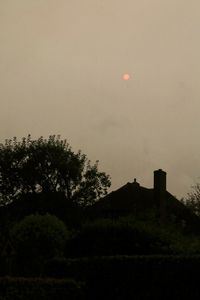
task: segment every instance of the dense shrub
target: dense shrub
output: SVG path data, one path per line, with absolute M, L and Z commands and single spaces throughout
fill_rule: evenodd
M 163 256 L 118 256 L 71 259 L 60 261 L 49 261 L 46 267 L 46 276 L 54 276 L 56 271 L 57 276 L 59 269 L 61 277 L 68 276 L 73 277 L 74 279 L 86 282 L 86 300 L 116 299 L 114 300 L 128 299 L 199 299 L 200 295 L 200 281 L 199 277 L 200 261 L 200 256 Z
M 82 286 L 73 280 L 66 279 L 62 280 L 48 279 L 39 279 L 11 278 L 0 278 L 0 300 L 43 300 L 58 300 L 56 299 L 63 300 L 80 300 L 84 299 L 83 295 Z
M 44 261 L 48 259 L 52 258 L 56 256 L 62 256 L 63 254 L 67 238 L 68 238 L 69 234 L 67 229 L 63 222 L 56 217 L 48 214 L 44 215 L 40 215 L 36 214 L 25 217 L 22 221 L 15 225 L 12 231 L 12 238 L 16 251 L 17 271 L 18 275 L 27 275 L 31 276 L 35 275 L 39 275 Z
M 71 262 L 74 260 L 63 258 L 54 258 L 45 262 L 42 274 L 40 275 L 43 277 L 44 277 L 63 278 L 68 277 L 69 270 L 71 269 Z
M 122 255 L 145 254 L 155 254 L 172 253 L 169 238 L 165 235 L 161 234 L 161 231 L 156 230 L 138 222 L 132 223 L 126 220 L 118 220 L 102 219 L 91 223 L 85 224 L 73 239 L 70 240 L 67 248 L 66 255 L 72 257 L 104 255 Z

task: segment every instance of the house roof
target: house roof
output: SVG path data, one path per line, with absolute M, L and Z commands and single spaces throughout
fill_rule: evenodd
M 135 212 L 141 209 L 146 209 L 150 208 L 154 205 L 153 200 L 153 189 L 149 189 L 141 186 L 135 181 L 133 183 L 129 183 L 129 182 L 115 191 L 112 192 L 99 201 L 94 205 L 95 209 L 104 211 L 114 211 Z
M 145 214 L 151 211 L 155 211 L 159 213 L 159 209 L 158 204 L 155 199 L 155 188 L 147 188 L 142 186 L 134 180 L 135 181 L 131 183 L 129 182 L 115 191 L 110 193 L 93 205 L 91 209 L 91 214 L 95 217 L 102 217 L 121 216 L 130 214 L 134 215 L 138 215 Z M 169 221 L 173 220 L 178 223 L 183 224 L 188 227 L 189 230 L 197 231 L 200 232 L 200 219 L 182 203 L 178 200 L 170 193 L 166 190 L 164 191 L 165 201 L 166 219 Z

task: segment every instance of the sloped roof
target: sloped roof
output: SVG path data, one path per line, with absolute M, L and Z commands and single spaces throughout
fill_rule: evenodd
M 119 216 L 123 215 L 132 214 L 136 215 L 143 213 L 147 213 L 151 211 L 159 210 L 158 206 L 155 200 L 155 192 L 153 188 L 146 188 L 141 186 L 135 181 L 132 183 L 128 183 L 116 190 L 110 193 L 92 206 L 91 210 L 91 214 L 95 217 L 102 217 Z M 169 220 L 174 219 L 175 222 L 184 223 L 193 230 L 200 232 L 200 218 L 198 217 L 183 204 L 167 191 L 165 193 L 165 204 L 166 216 Z
M 135 212 L 141 209 L 146 209 L 151 208 L 154 204 L 153 197 L 154 199 L 154 194 L 153 189 L 149 189 L 141 186 L 137 183 L 136 182 L 132 183 L 128 183 L 115 191 L 112 192 L 96 203 L 94 206 L 98 211 L 112 211 Z

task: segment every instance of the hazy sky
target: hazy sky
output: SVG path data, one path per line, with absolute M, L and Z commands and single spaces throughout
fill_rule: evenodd
M 61 134 L 61 138 L 66 138 L 75 152 L 80 149 L 94 162 L 98 158 L 100 169 L 111 175 L 112 179 L 111 190 L 116 189 L 127 182 L 132 182 L 135 176 L 143 186 L 151 187 L 153 180 L 153 170 L 161 168 L 168 172 L 168 190 L 178 197 L 186 195 L 193 183 L 200 180 L 200 38 L 199 34 L 200 22 L 200 0 L 52 0 L 0 0 L 0 139 L 25 136 L 29 133 L 35 138 L 42 136 L 47 137 L 51 134 Z M 129 81 L 122 81 L 123 73 L 129 73 L 131 77 Z

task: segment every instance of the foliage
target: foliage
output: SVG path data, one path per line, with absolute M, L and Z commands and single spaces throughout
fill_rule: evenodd
M 36 270 L 36 274 L 40 270 L 44 260 L 57 256 L 62 256 L 65 246 L 66 242 L 69 237 L 69 233 L 64 223 L 56 217 L 48 214 L 44 215 L 35 214 L 25 217 L 22 221 L 15 225 L 12 231 L 12 236 L 13 244 L 15 248 L 17 255 L 17 260 L 18 270 L 23 274 L 30 274 Z
M 192 185 L 192 192 L 188 193 L 186 198 L 181 199 L 181 201 L 184 204 L 192 211 L 198 216 L 200 216 L 200 183 L 196 183 L 193 187 Z
M 111 184 L 110 177 L 103 172 L 98 172 L 98 161 L 92 166 L 86 156 L 79 151 L 74 153 L 66 140 L 61 140 L 60 136 L 50 135 L 48 139 L 41 137 L 36 140 L 32 140 L 30 135 L 26 138 L 24 137 L 20 143 L 15 136 L 12 140 L 6 140 L 4 144 L 0 144 L 0 176 L 1 204 L 7 203 L 26 193 L 53 192 L 64 192 L 66 196 L 69 200 L 76 201 L 83 205 L 87 205 L 92 203 L 107 193 L 107 189 Z
M 65 300 L 69 299 L 72 300 L 80 300 L 84 299 L 83 296 L 82 285 L 70 279 L 54 280 L 56 279 L 44 279 L 38 278 L 34 279 L 22 278 L 12 278 L 6 277 L 8 278 L 0 278 L 0 289 L 1 291 L 0 296 L 0 300 L 28 300 L 26 299 L 33 300 L 37 299 L 40 300 L 58 300 L 56 299 Z
M 174 224 L 166 224 L 162 225 L 157 222 L 152 216 L 140 219 L 136 218 L 132 215 L 115 219 L 101 219 L 97 220 L 92 223 L 85 223 L 82 227 L 72 238 L 68 240 L 66 251 L 66 256 L 71 257 L 79 257 L 101 255 L 99 256 L 106 255 L 106 256 L 113 255 L 144 255 L 167 254 L 172 254 L 189 255 L 200 254 L 200 240 L 199 235 L 189 235 L 183 234 L 181 230 Z
M 57 267 L 55 260 L 46 264 L 46 276 L 57 276 L 60 268 L 61 277 L 71 277 L 77 280 L 86 282 L 86 300 L 95 299 L 99 300 L 104 299 L 115 299 L 117 300 L 126 299 L 196 299 L 200 298 L 199 281 L 200 256 L 187 256 L 149 255 L 147 256 L 111 256 L 103 257 L 81 258 L 63 260 L 61 266 L 61 261 L 57 261 Z
M 67 251 L 67 255 L 71 257 L 81 256 L 110 255 L 118 255 L 149 254 L 153 254 L 172 253 L 172 250 L 170 246 L 170 239 L 168 235 L 163 233 L 163 231 L 142 222 L 126 218 L 122 218 L 117 220 L 105 219 L 101 219 L 94 222 L 83 225 L 80 231 L 68 242 Z

